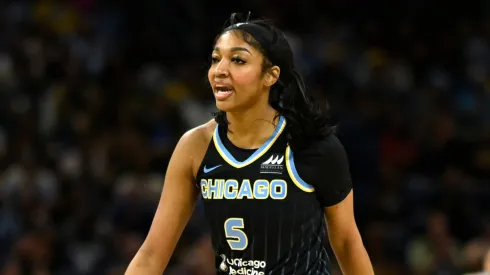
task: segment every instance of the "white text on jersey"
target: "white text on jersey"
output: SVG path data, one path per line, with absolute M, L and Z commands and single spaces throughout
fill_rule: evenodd
M 258 179 L 252 185 L 250 180 L 246 179 L 242 180 L 241 185 L 236 179 L 201 179 L 200 184 L 203 199 L 227 199 L 231 200 L 242 199 L 254 199 L 263 200 L 267 199 L 282 200 L 286 198 L 287 194 L 287 182 L 281 179 L 275 179 L 271 181 L 263 179 Z

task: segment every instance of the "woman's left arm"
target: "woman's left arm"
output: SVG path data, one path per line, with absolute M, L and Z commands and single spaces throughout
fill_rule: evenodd
M 354 275 L 374 274 L 372 266 L 368 255 L 364 246 L 355 221 L 353 206 L 353 187 L 347 154 L 343 146 L 339 140 L 333 133 L 318 142 L 311 144 L 308 149 L 298 152 L 297 158 L 298 160 L 297 166 L 303 176 L 305 181 L 309 183 L 314 187 L 316 195 L 321 206 L 323 207 L 327 222 L 328 237 L 344 275 Z
M 355 221 L 353 207 L 353 193 L 352 189 L 345 199 L 338 203 L 332 206 L 326 207 L 324 211 L 327 221 L 327 227 L 329 240 L 343 274 L 347 275 L 356 274 L 354 275 L 375 274 L 368 254 L 365 248 Z

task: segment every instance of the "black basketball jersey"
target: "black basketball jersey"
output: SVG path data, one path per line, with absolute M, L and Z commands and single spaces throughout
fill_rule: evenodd
M 233 147 L 222 130 L 217 126 L 197 175 L 197 180 L 204 202 L 205 214 L 210 226 L 213 246 L 216 256 L 216 266 L 220 274 L 237 274 L 250 275 L 273 274 L 329 274 L 329 260 L 325 247 L 326 229 L 323 207 L 315 195 L 315 188 L 304 181 L 298 173 L 295 165 L 294 154 L 288 146 L 285 133 L 286 119 L 281 117 L 274 133 L 260 148 L 246 155 L 244 159 L 236 159 L 239 148 Z

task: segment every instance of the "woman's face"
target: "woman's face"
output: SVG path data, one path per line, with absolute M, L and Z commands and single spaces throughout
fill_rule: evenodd
M 208 78 L 212 88 L 216 101 L 216 105 L 219 110 L 227 112 L 236 111 L 247 109 L 259 102 L 263 100 L 268 101 L 270 87 L 275 81 L 273 76 L 269 73 L 264 73 L 263 68 L 264 57 L 262 53 L 244 40 L 238 31 L 229 31 L 219 36 L 212 53 L 212 62 L 208 72 Z

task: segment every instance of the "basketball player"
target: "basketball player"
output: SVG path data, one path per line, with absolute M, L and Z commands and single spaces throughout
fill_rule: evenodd
M 204 201 L 206 216 L 211 230 L 212 242 L 216 257 L 216 266 L 218 274 L 287 274 L 330 274 L 329 261 L 325 247 L 326 229 L 333 250 L 344 274 L 375 274 L 356 225 L 353 213 L 353 194 L 346 153 L 326 121 L 325 115 L 315 108 L 307 94 L 303 80 L 295 70 L 291 48 L 282 32 L 263 21 L 248 21 L 237 23 L 237 17 L 232 14 L 231 23 L 215 40 L 208 76 L 219 111 L 213 120 L 184 134 L 176 147 L 168 167 L 161 199 L 147 238 L 129 266 L 126 275 L 161 275 L 167 265 L 178 240 L 192 213 L 197 199 L 201 196 Z

